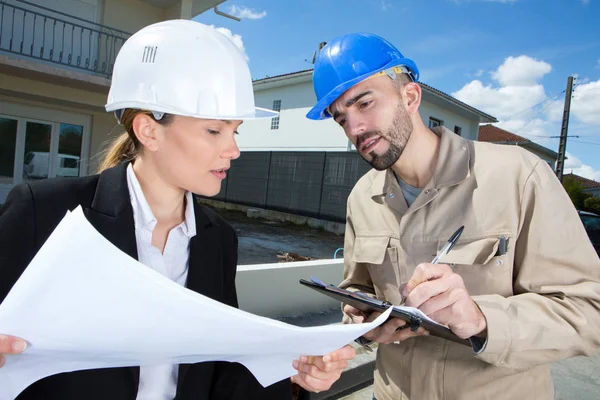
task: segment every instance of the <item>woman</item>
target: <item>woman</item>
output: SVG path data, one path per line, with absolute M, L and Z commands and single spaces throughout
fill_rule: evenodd
M 242 53 L 230 40 L 212 28 L 193 21 L 178 20 L 154 24 L 133 35 L 123 46 L 116 60 L 106 109 L 113 112 L 126 130 L 109 149 L 97 176 L 25 183 L 13 188 L 0 215 L 0 300 L 4 299 L 15 282 L 67 211 L 81 205 L 88 220 L 103 235 L 121 250 L 174 281 L 190 289 L 234 307 L 238 306 L 234 282 L 237 260 L 237 238 L 234 230 L 215 213 L 197 203 L 191 193 L 212 196 L 217 194 L 231 162 L 240 155 L 234 136 L 244 119 L 273 117 L 276 113 L 254 107 L 251 77 Z M 208 362 L 190 365 L 102 369 L 60 374 L 36 382 L 19 395 L 18 399 L 234 399 L 283 399 L 292 397 L 289 379 L 263 389 L 246 368 L 239 364 L 222 362 Z M 303 357 L 293 363 L 300 372 L 290 380 L 310 391 L 328 390 L 355 352 L 347 346 L 325 357 Z M 0 365 L 5 362 L 3 355 L 26 351 L 26 342 L 17 338 L 0 335 Z

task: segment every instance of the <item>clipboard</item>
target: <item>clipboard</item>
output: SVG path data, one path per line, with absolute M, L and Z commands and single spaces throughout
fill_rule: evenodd
M 383 312 L 393 305 L 391 303 L 374 298 L 360 292 L 354 292 L 343 289 L 330 284 L 326 284 L 311 276 L 311 281 L 300 279 L 299 283 L 310 288 L 337 300 L 344 304 L 348 304 L 364 312 L 369 313 L 376 311 Z M 463 339 L 458 337 L 448 328 L 430 319 L 418 310 L 418 313 L 406 310 L 401 307 L 395 306 L 389 318 L 398 318 L 406 321 L 413 332 L 422 327 L 428 331 L 432 336 L 436 336 L 463 345 L 474 348 L 472 340 L 478 340 L 478 338 Z

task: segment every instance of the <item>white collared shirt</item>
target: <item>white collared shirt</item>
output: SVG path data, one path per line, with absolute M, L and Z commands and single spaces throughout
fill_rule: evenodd
M 190 239 L 196 235 L 196 228 L 192 194 L 188 191 L 185 196 L 186 201 L 185 220 L 169 232 L 163 253 L 157 248 L 152 245 L 152 234 L 157 221 L 145 197 L 131 164 L 128 165 L 127 172 L 127 180 L 133 212 L 138 258 L 139 262 L 154 270 L 180 285 L 185 286 L 188 273 L 189 251 Z M 173 400 L 176 394 L 178 371 L 178 365 L 161 365 L 149 367 L 141 367 L 137 400 Z

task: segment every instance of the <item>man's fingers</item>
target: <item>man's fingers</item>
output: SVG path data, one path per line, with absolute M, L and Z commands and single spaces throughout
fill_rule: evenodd
M 427 281 L 422 283 L 413 289 L 408 295 L 405 300 L 405 305 L 410 307 L 421 308 L 422 304 L 433 298 L 454 288 L 465 286 L 459 274 L 452 274 L 444 278 Z
M 385 343 L 388 339 L 397 329 L 406 325 L 406 322 L 398 318 L 393 318 L 388 321 L 364 335 L 366 339 L 380 343 Z
M 373 312 L 366 318 L 365 322 L 371 322 L 373 321 L 383 313 L 377 312 Z
M 1 354 L 0 357 L 0 369 L 5 363 L 5 359 Z
M 459 289 L 451 289 L 432 298 L 431 298 L 423 303 L 418 307 L 422 312 L 431 317 L 435 313 L 448 307 L 456 302 L 460 297 L 462 289 L 458 288 Z
M 343 311 L 344 313 L 348 314 L 357 315 L 361 315 L 362 313 L 362 311 L 348 304 L 344 304 Z
M 27 344 L 24 340 L 14 337 L 6 335 L 0 335 L 0 354 L 17 354 L 22 352 L 27 348 Z
M 453 273 L 452 269 L 448 265 L 444 264 L 432 264 L 424 263 L 418 265 L 415 270 L 412 276 L 406 285 L 402 293 L 403 297 L 407 297 L 412 290 L 422 283 L 429 280 L 441 278 L 449 275 Z
M 419 326 L 418 331 L 414 332 L 412 330 L 407 328 L 396 331 L 390 338 L 387 343 L 387 344 L 395 342 L 400 342 L 408 339 L 414 337 L 421 336 L 425 336 L 429 335 L 429 331 Z
M 361 323 L 365 322 L 366 317 L 367 317 L 365 313 L 362 311 L 350 305 L 345 304 L 343 308 L 343 312 L 350 317 L 353 323 Z

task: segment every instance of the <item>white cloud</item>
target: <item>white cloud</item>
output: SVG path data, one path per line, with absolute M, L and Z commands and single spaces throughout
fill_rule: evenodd
M 557 143 L 549 138 L 544 138 L 544 136 L 555 136 L 560 132 L 556 132 L 556 124 L 541 118 L 526 119 L 518 118 L 502 121 L 495 125 L 508 131 L 523 136 L 529 136 L 531 140 L 555 151 L 557 150 Z
M 245 50 L 244 44 L 241 35 L 237 34 L 233 34 L 229 29 L 223 27 L 219 27 L 215 29 L 227 37 L 241 50 L 245 57 L 246 61 L 249 61 L 249 58 Z M 211 27 L 215 28 L 215 26 L 211 24 Z
M 527 137 L 540 144 L 556 151 L 557 141 L 549 138 L 549 136 L 559 136 L 564 106 L 564 92 L 552 97 L 548 97 L 540 80 L 551 71 L 551 66 L 545 62 L 536 60 L 527 56 L 509 57 L 491 74 L 498 84 L 486 85 L 479 80 L 473 80 L 451 95 L 462 101 L 493 115 L 500 121 L 497 125 L 511 132 Z M 585 134 L 594 135 L 600 125 L 600 80 L 594 81 L 585 78 L 577 80 L 571 103 L 570 126 L 569 135 Z M 571 171 L 582 176 L 600 181 L 600 171 L 596 171 L 592 166 L 586 165 L 571 154 L 565 165 L 565 171 Z
M 551 71 L 551 66 L 543 61 L 539 61 L 525 55 L 517 57 L 508 57 L 496 70 L 491 73 L 492 77 L 499 85 L 485 85 L 479 80 L 474 80 L 452 95 L 456 98 L 493 115 L 501 121 L 509 120 L 513 132 L 522 130 L 515 127 L 528 123 L 528 128 L 538 126 L 538 129 L 529 129 L 539 132 L 543 123 L 536 124 L 534 120 L 539 117 L 540 111 L 538 107 L 548 107 L 554 105 L 550 103 L 543 103 L 548 99 L 543 86 L 538 81 Z
M 547 97 L 543 86 L 539 84 L 528 86 L 510 86 L 494 87 L 491 85 L 485 85 L 479 80 L 474 80 L 466 85 L 458 91 L 452 94 L 456 98 L 470 105 L 485 111 L 498 118 L 499 120 L 506 119 L 515 115 L 544 101 Z M 522 119 L 528 115 L 520 115 Z
M 593 167 L 582 163 L 582 161 L 572 154 L 568 152 L 566 154 L 567 160 L 566 158 L 563 173 L 565 174 L 569 173 L 573 173 L 580 176 L 597 181 L 600 181 L 600 171 L 596 171 Z
M 570 114 L 570 121 L 576 120 L 576 121 L 591 125 L 600 125 L 600 80 L 589 82 L 583 78 L 583 84 L 576 84 L 574 91 L 572 95 Z M 560 99 L 556 100 L 549 108 L 547 114 L 548 118 L 552 121 L 561 121 L 564 110 L 564 94 Z
M 575 86 L 575 89 L 571 105 L 571 114 L 580 121 L 589 124 L 600 125 L 600 78 L 599 80 Z
M 539 81 L 542 77 L 550 72 L 552 68 L 551 65 L 543 61 L 539 61 L 525 55 L 522 55 L 518 57 L 508 57 L 500 67 L 496 71 L 492 73 L 492 77 L 504 86 L 529 86 L 534 84 Z
M 600 68 L 600 59 L 598 59 L 596 67 L 599 68 Z
M 242 6 L 231 5 L 229 9 L 229 13 L 239 18 L 244 19 L 261 19 L 267 16 L 267 11 L 258 12 L 252 9 Z
M 581 0 L 582 5 L 588 5 L 590 1 L 588 0 Z
M 381 5 L 382 11 L 386 11 L 392 7 L 392 4 L 387 0 L 381 0 Z
M 485 71 L 483 69 L 479 69 L 475 74 L 476 77 L 480 77 L 483 76 L 483 75 Z

